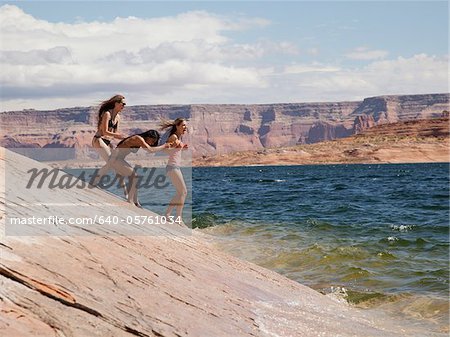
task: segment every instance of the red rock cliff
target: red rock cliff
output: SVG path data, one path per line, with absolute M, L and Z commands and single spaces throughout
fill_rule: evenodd
M 230 153 L 235 151 L 250 150 L 307 143 L 312 143 L 344 137 L 357 133 L 376 125 L 420 118 L 432 118 L 441 116 L 442 112 L 449 109 L 449 94 L 428 94 L 420 95 L 384 96 L 367 98 L 360 102 L 342 102 L 241 105 L 233 104 L 181 105 L 153 105 L 127 106 L 123 113 L 121 128 L 123 133 L 130 134 L 157 127 L 161 118 L 170 118 L 183 117 L 188 120 L 189 132 L 187 139 L 195 156 Z M 47 111 L 29 110 L 2 112 L 0 123 L 2 132 L 0 140 L 0 145 L 7 147 L 71 147 L 82 150 L 89 148 L 96 128 L 97 115 L 95 107 L 77 107 Z

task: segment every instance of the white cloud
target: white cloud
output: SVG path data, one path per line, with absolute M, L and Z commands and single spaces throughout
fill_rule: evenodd
M 123 50 L 107 55 L 104 60 L 121 62 L 129 64 L 143 64 L 164 62 L 168 60 L 186 60 L 198 62 L 210 62 L 208 61 L 220 62 L 240 60 L 250 60 L 260 58 L 267 54 L 274 53 L 292 54 L 296 53 L 296 48 L 288 43 L 258 42 L 254 44 L 236 44 L 230 43 L 224 44 L 210 43 L 200 39 L 189 41 L 184 41 L 164 42 L 155 47 L 146 47 L 141 49 L 136 52 L 131 52 Z
M 367 97 L 381 95 L 396 94 L 440 93 L 449 91 L 448 83 L 449 75 L 448 56 L 443 57 L 431 56 L 424 54 L 420 54 L 407 58 L 401 57 L 389 60 L 375 61 L 366 66 L 358 68 L 345 68 L 319 64 L 292 65 L 285 68 L 279 73 L 270 75 L 276 79 L 277 87 L 277 92 L 284 92 L 285 102 L 322 101 L 357 100 Z M 270 100 L 270 96 L 264 97 Z
M 261 75 L 264 70 L 253 66 L 252 61 L 270 53 L 296 54 L 296 48 L 288 42 L 259 41 L 253 44 L 233 42 L 225 33 L 268 26 L 270 22 L 266 19 L 239 17 L 233 19 L 201 11 L 188 12 L 176 16 L 147 19 L 133 17 L 119 18 L 106 22 L 52 23 L 34 18 L 15 6 L 5 5 L 0 7 L 0 27 L 2 34 L 0 60 L 3 64 L 0 79 L 3 90 L 3 109 L 31 107 L 37 106 L 24 106 L 27 97 L 34 100 L 27 104 L 35 104 L 40 95 L 47 95 L 50 99 L 42 100 L 51 106 L 56 92 L 67 97 L 67 104 L 75 100 L 80 104 L 80 96 L 89 105 L 94 95 L 111 90 L 120 90 L 142 96 L 139 92 L 154 92 L 170 98 L 166 103 L 177 102 L 177 92 L 184 90 L 195 95 L 201 94 L 207 100 L 205 88 L 210 91 L 241 90 L 251 86 L 261 88 L 268 85 Z M 197 94 L 193 88 L 201 88 Z M 142 105 L 148 102 L 135 102 Z M 20 106 L 13 105 L 22 102 Z
M 291 74 L 312 73 L 330 73 L 337 72 L 341 69 L 339 67 L 321 64 L 316 62 L 314 62 L 310 64 L 292 64 L 285 67 L 283 71 L 284 74 Z
M 102 22 L 52 23 L 34 18 L 15 6 L 5 5 L 0 7 L 0 29 L 2 34 L 0 83 L 2 87 L 2 110 L 16 110 L 25 108 L 50 109 L 62 107 L 94 105 L 116 93 L 125 94 L 129 104 L 248 103 L 327 101 L 347 100 L 387 94 L 410 94 L 448 91 L 448 58 L 421 54 L 407 58 L 387 59 L 387 51 L 358 48 L 347 55 L 372 62 L 363 67 L 345 68 L 341 65 L 322 62 L 304 62 L 300 55 L 318 55 L 320 45 L 313 49 L 300 51 L 298 46 L 290 42 L 258 39 L 254 41 L 236 40 L 233 36 L 248 29 L 265 27 L 270 23 L 265 19 L 241 17 L 229 18 L 203 12 L 189 12 L 175 16 L 146 19 L 131 17 Z
M 72 63 L 72 57 L 70 51 L 65 47 L 57 47 L 59 46 L 45 50 L 41 50 L 19 51 L 15 50 L 9 51 L 0 51 L 0 62 L 5 64 L 16 65 L 28 65 L 51 64 L 65 64 Z
M 449 62 L 448 55 L 444 57 L 430 56 L 426 54 L 419 54 L 409 58 L 402 57 L 392 60 L 376 61 L 366 67 L 362 70 L 362 75 L 367 77 L 371 80 L 378 83 L 380 87 L 384 87 L 389 88 L 392 92 L 407 91 L 413 92 L 417 91 L 426 92 L 448 92 L 449 68 Z
M 369 48 L 365 47 L 359 47 L 346 54 L 346 57 L 353 60 L 374 60 L 386 58 L 389 53 L 388 51 L 382 50 L 370 50 Z

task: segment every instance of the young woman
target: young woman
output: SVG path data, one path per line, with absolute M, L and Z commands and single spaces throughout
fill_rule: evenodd
M 141 148 L 151 153 L 170 148 L 170 144 L 165 144 L 157 147 L 160 136 L 158 132 L 154 130 L 148 130 L 146 132 L 128 137 L 122 140 L 113 151 L 110 159 L 106 167 L 109 171 L 110 167 L 115 170 L 119 175 L 128 177 L 129 182 L 128 195 L 128 201 L 138 207 L 142 207 L 138 200 L 136 184 L 138 176 L 133 168 L 125 159 L 128 154 L 137 152 Z
M 170 128 L 166 144 L 169 144 L 171 149 L 167 151 L 170 154 L 166 168 L 166 173 L 169 177 L 176 190 L 176 194 L 171 200 L 166 211 L 166 218 L 170 218 L 169 217 L 176 206 L 176 213 L 177 219 L 182 219 L 182 213 L 186 196 L 187 196 L 187 190 L 181 170 L 181 152 L 183 149 L 187 149 L 188 145 L 182 143 L 182 136 L 187 132 L 187 125 L 185 120 L 181 118 L 177 118 L 176 120 L 162 123 L 161 130 L 169 129 Z
M 125 138 L 122 134 L 117 132 L 120 119 L 120 113 L 125 105 L 125 97 L 121 95 L 116 95 L 102 102 L 99 109 L 97 131 L 92 141 L 92 145 L 106 162 L 107 162 L 111 154 L 111 139 L 114 138 L 121 139 Z
M 125 139 L 124 135 L 118 132 L 118 127 L 120 119 L 120 113 L 125 105 L 125 96 L 117 94 L 109 99 L 102 102 L 99 109 L 97 131 L 92 140 L 92 145 L 106 163 L 107 163 L 111 155 L 112 146 L 111 141 L 113 139 Z M 107 168 L 101 168 L 97 177 L 101 177 L 107 172 Z M 120 179 L 122 186 L 125 191 L 125 197 L 127 198 L 125 186 L 122 179 Z

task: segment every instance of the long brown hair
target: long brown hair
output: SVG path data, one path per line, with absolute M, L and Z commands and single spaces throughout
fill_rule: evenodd
M 107 111 L 111 110 L 115 107 L 115 103 L 119 103 L 126 98 L 122 95 L 118 94 L 116 94 L 109 99 L 102 102 L 99 109 L 98 118 L 98 126 L 100 126 L 101 119 L 104 112 Z
M 160 130 L 164 130 L 169 128 L 170 127 L 171 127 L 168 137 L 176 133 L 177 126 L 184 122 L 186 120 L 183 118 L 178 118 L 173 121 L 165 120 L 164 119 L 160 125 L 161 126 Z

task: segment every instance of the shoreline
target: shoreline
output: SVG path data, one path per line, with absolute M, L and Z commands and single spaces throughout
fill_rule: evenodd
M 228 254 L 272 270 L 294 281 L 307 286 L 324 295 L 351 307 L 374 313 L 376 315 L 388 315 L 401 321 L 408 321 L 414 325 L 422 327 L 427 326 L 430 332 L 429 336 L 439 336 L 439 334 L 448 334 L 450 330 L 449 322 L 445 312 L 448 308 L 448 296 L 409 291 L 398 292 L 352 286 L 332 281 L 334 274 L 320 274 L 324 277 L 329 277 L 328 281 L 321 281 L 317 283 L 303 279 L 287 267 L 283 267 L 283 262 L 279 261 L 270 267 L 267 259 L 257 255 L 256 251 L 261 251 L 273 248 L 267 243 L 260 243 L 256 237 L 247 243 L 245 237 L 222 232 L 219 225 L 198 229 L 201 232 L 211 236 L 210 243 L 216 248 Z M 440 310 L 444 310 L 444 316 L 432 316 Z M 263 246 L 255 248 L 255 243 Z M 289 264 L 287 256 L 284 263 Z M 283 254 L 288 254 L 285 250 Z M 298 273 L 303 273 L 299 269 Z
M 432 163 L 450 163 L 450 139 L 423 142 L 399 141 L 395 143 L 384 143 L 374 144 L 366 142 L 360 142 L 356 143 L 347 139 L 304 145 L 300 145 L 293 147 L 272 148 L 255 151 L 244 151 L 204 158 L 193 158 L 191 168 L 204 167 L 240 167 L 318 165 L 341 165 L 362 164 L 366 165 L 377 164 L 409 164 Z M 104 161 L 92 161 L 69 160 L 54 162 L 42 162 L 52 167 L 60 169 L 98 169 L 104 165 Z M 147 159 L 131 159 L 129 164 L 149 167 Z M 155 167 L 165 167 L 159 165 Z
M 285 164 L 281 163 L 273 164 L 264 164 L 238 165 L 226 165 L 220 166 L 222 165 L 204 166 L 193 166 L 193 168 L 221 168 L 244 167 L 280 167 L 287 166 L 285 167 L 298 166 L 336 166 L 340 165 L 344 166 L 349 165 L 394 165 L 417 164 L 450 164 L 450 159 L 447 161 L 422 161 L 400 162 L 343 162 L 311 163 L 307 163 L 291 164 L 293 163 Z
M 356 142 L 352 139 L 344 139 L 298 146 L 266 149 L 258 151 L 248 151 L 203 158 L 197 158 L 193 160 L 193 167 L 222 167 L 245 166 L 275 166 L 298 165 L 322 165 L 376 164 L 439 163 L 450 163 L 450 139 L 423 141 L 415 141 L 407 140 L 392 142 L 380 142 L 360 141 Z
M 343 162 L 311 163 L 301 163 L 295 164 L 291 163 L 287 164 L 282 163 L 268 164 L 261 164 L 239 165 L 214 165 L 206 166 L 202 165 L 198 166 L 192 166 L 193 169 L 198 168 L 220 168 L 243 167 L 267 167 L 274 166 L 272 167 L 285 166 L 325 166 L 348 165 L 392 165 L 399 164 L 397 165 L 408 164 L 434 164 L 432 163 L 441 164 L 450 163 L 450 159 L 447 161 L 422 161 L 400 162 Z M 57 169 L 98 169 L 102 167 L 100 164 L 91 166 L 73 165 L 65 163 L 49 162 L 41 162 L 43 163 Z M 143 163 L 136 163 L 139 167 L 149 168 L 154 166 L 144 166 Z M 162 169 L 163 167 L 157 167 Z

